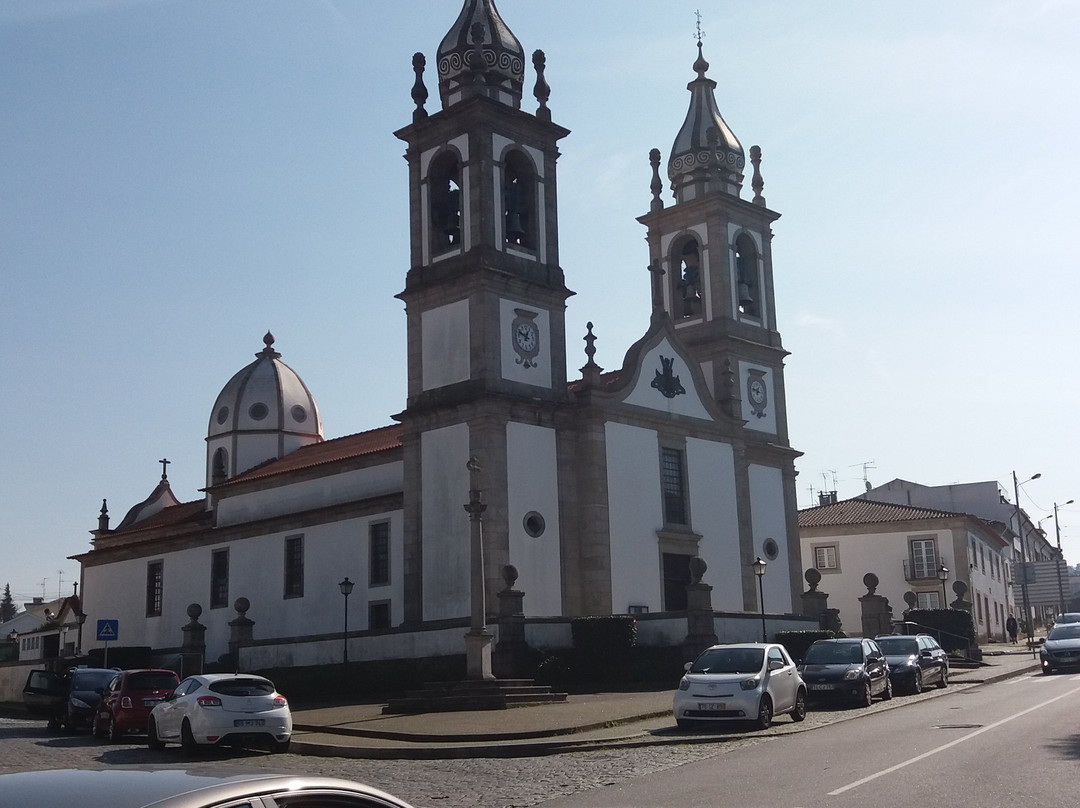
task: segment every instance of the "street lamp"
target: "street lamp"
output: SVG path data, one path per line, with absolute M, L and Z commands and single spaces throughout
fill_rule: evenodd
M 87 619 L 87 615 L 81 611 L 75 616 L 78 624 L 78 635 L 76 651 L 77 656 L 82 656 L 82 645 L 83 627 Z
M 1027 545 L 1023 530 L 1019 500 L 1019 487 L 1023 484 L 1041 477 L 1041 473 L 1036 473 L 1022 483 L 1019 483 L 1015 469 L 1012 474 L 1014 484 L 1015 514 L 1017 529 L 1020 538 L 1022 557 L 1021 584 L 1024 615 L 1028 645 L 1034 653 L 1033 638 L 1033 622 L 1030 610 L 1027 585 L 1028 581 L 1028 574 Z
M 950 572 L 948 568 L 942 563 L 939 568 L 937 576 L 941 582 L 943 599 L 942 604 L 942 608 L 948 608 L 947 603 L 946 583 L 949 577 Z
M 1061 566 L 1064 560 L 1061 544 L 1060 531 L 1060 526 L 1058 520 L 1058 510 L 1059 504 L 1055 502 L 1053 517 L 1055 522 L 1056 538 L 1056 543 L 1058 554 L 1056 565 L 1056 570 L 1058 582 L 1059 596 L 1059 614 L 1063 614 L 1065 611 L 1064 587 L 1063 587 Z M 1074 500 L 1070 498 L 1063 506 L 1073 504 Z
M 767 562 L 758 556 L 752 565 L 753 572 L 757 576 L 759 584 L 759 592 L 761 613 L 762 633 L 762 642 L 767 643 L 767 636 L 765 619 L 763 589 L 763 576 L 766 570 Z
M 341 593 L 344 597 L 345 606 L 344 611 L 343 655 L 343 664 L 347 666 L 348 662 L 347 642 L 348 624 L 348 598 L 354 588 L 354 583 L 346 576 L 338 585 Z

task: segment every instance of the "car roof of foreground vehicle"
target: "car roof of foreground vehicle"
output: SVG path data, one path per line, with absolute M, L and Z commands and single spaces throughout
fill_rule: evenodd
M 357 808 L 411 808 L 408 804 L 382 791 L 354 782 L 333 778 L 257 773 L 211 773 L 172 769 L 155 770 L 110 768 L 106 770 L 51 770 L 4 774 L 0 775 L 0 791 L 6 804 L 33 806 L 37 808 L 70 808 L 74 805 L 106 805 L 110 808 L 200 808 L 254 795 L 288 792 L 330 792 L 355 796 Z

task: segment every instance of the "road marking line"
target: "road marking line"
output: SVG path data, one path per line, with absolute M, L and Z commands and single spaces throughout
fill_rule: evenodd
M 1020 717 L 1052 704 L 1057 701 L 1080 692 L 1080 688 L 1075 688 L 1067 692 L 983 727 L 957 739 L 905 761 L 858 780 L 828 793 L 828 796 L 835 796 L 930 757 Z

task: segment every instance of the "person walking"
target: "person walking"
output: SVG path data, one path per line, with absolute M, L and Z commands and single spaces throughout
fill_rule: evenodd
M 1016 619 L 1011 613 L 1007 618 L 1005 626 L 1011 643 L 1017 644 L 1018 624 Z

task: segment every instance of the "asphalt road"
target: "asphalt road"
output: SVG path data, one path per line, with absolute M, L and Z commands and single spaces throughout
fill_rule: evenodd
M 1080 732 L 1073 717 L 1080 708 L 1080 677 L 1031 675 L 992 685 L 955 687 L 943 692 L 899 699 L 900 710 L 888 704 L 830 715 L 810 713 L 805 731 L 794 735 L 750 733 L 721 736 L 714 742 L 606 750 L 535 758 L 424 761 L 385 761 L 270 754 L 218 750 L 190 762 L 182 759 L 176 747 L 151 752 L 140 737 L 116 745 L 86 736 L 50 733 L 41 722 L 0 719 L 0 772 L 70 767 L 89 768 L 123 766 L 280 771 L 345 777 L 381 787 L 421 808 L 521 808 L 542 804 L 547 808 L 732 805 L 741 808 L 873 805 L 879 807 L 977 803 L 982 808 L 1010 805 L 1075 806 L 1071 783 L 1080 749 Z

